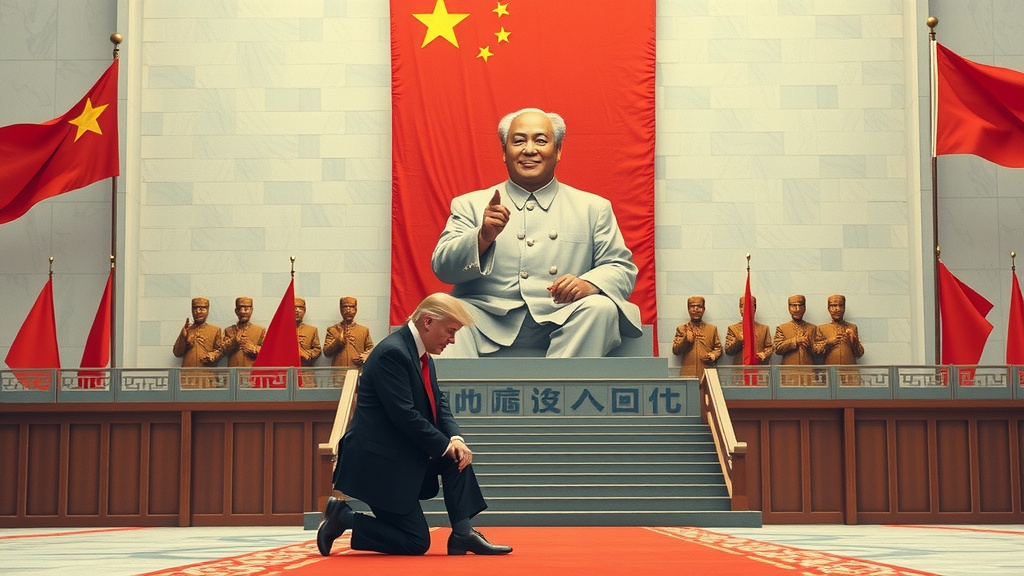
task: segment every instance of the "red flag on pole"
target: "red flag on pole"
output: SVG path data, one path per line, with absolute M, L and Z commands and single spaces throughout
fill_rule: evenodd
M 756 353 L 756 343 L 754 319 L 755 312 L 750 287 L 750 271 L 748 266 L 745 289 L 743 299 L 742 327 L 743 333 L 743 342 L 742 361 L 743 365 L 758 365 L 759 363 Z M 744 384 L 748 386 L 753 386 L 757 385 L 757 372 L 753 371 L 744 371 Z
M 972 154 L 1006 167 L 1024 167 L 1024 73 L 1004 68 L 980 64 L 964 59 L 940 44 L 933 42 L 936 83 L 933 108 L 935 115 L 933 145 L 933 156 L 948 154 Z
M 1014 268 L 1010 298 L 1006 351 L 1006 364 L 1011 365 L 1024 365 L 1024 303 L 1017 275 Z
M 743 365 L 760 365 L 759 358 L 757 357 L 754 316 L 755 312 L 750 289 L 750 271 L 748 267 L 743 303 L 742 327 L 744 336 L 743 355 Z
M 0 224 L 19 218 L 38 202 L 119 174 L 117 107 L 118 60 L 116 58 L 85 96 L 64 115 L 40 124 L 16 124 L 0 128 L 0 201 Z
M 567 122 L 567 133 L 556 177 L 562 182 L 609 199 L 639 274 L 631 300 L 640 307 L 643 323 L 657 326 L 654 244 L 655 0 L 592 0 L 587 3 L 541 0 L 498 1 L 488 4 L 473 0 L 391 0 L 393 172 L 391 325 L 401 325 L 425 294 L 451 289 L 436 278 L 430 267 L 431 253 L 446 222 L 451 198 L 507 179 L 496 126 L 502 115 L 530 106 L 561 114 Z
M 46 390 L 50 387 L 50 373 L 39 370 L 61 370 L 56 332 L 52 280 L 52 275 L 46 283 L 17 334 L 5 359 L 6 364 L 15 371 L 15 375 L 25 388 L 32 388 Z M 24 369 L 38 369 L 35 371 L 24 371 Z
M 286 386 L 286 371 L 263 370 L 257 371 L 256 367 L 300 367 L 301 361 L 295 316 L 294 279 L 292 279 L 269 325 L 261 348 L 253 363 L 250 381 L 254 387 L 282 388 Z
M 942 359 L 940 364 L 977 365 L 981 357 L 986 341 L 993 327 L 985 318 L 993 306 L 989 301 L 955 277 L 940 260 L 938 264 Z
M 110 311 L 113 276 L 113 269 L 111 269 L 90 331 L 85 346 L 80 366 L 82 368 L 106 368 L 110 358 L 111 317 Z M 104 373 L 79 371 L 78 376 L 78 388 L 104 388 Z

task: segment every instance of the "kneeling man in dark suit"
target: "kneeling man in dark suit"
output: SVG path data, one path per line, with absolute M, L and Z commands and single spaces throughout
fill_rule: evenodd
M 422 555 L 430 548 L 430 532 L 419 500 L 437 496 L 439 475 L 444 488 L 444 503 L 453 529 L 447 543 L 448 554 L 508 554 L 512 548 L 491 544 L 472 527 L 471 519 L 487 507 L 471 465 L 473 454 L 461 436 L 448 403 L 439 390 L 431 354 L 438 354 L 455 340 L 455 332 L 474 321 L 458 300 L 445 293 L 434 293 L 423 300 L 405 325 L 385 338 L 369 353 L 360 376 L 356 408 L 350 424 L 339 445 L 334 488 L 369 505 L 374 516 L 354 512 L 344 501 L 330 497 L 317 536 L 318 552 L 327 557 L 335 540 L 351 528 L 351 548 L 391 554 Z

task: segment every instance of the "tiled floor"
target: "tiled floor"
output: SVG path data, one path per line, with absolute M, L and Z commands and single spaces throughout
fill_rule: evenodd
M 316 532 L 288 527 L 199 527 L 195 528 L 84 529 L 0 529 L 0 575 L 132 575 L 314 540 Z M 819 551 L 949 576 L 1024 575 L 1024 525 L 974 526 L 840 526 L 834 525 L 790 526 L 786 525 L 751 529 L 712 529 L 716 532 L 793 547 Z
M 716 531 L 793 547 L 832 553 L 837 555 L 870 560 L 890 565 L 920 570 L 948 576 L 1024 575 L 1024 525 L 959 526 L 910 526 L 870 525 L 849 526 L 835 525 L 792 526 L 776 525 L 755 529 L 714 529 Z

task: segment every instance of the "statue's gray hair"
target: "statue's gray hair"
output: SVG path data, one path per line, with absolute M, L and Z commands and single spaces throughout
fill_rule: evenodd
M 507 144 L 508 135 L 512 121 L 518 116 L 527 112 L 535 112 L 546 115 L 551 121 L 553 126 L 555 145 L 556 149 L 560 149 L 566 132 L 566 125 L 564 120 L 559 114 L 551 112 L 547 112 L 538 108 L 525 108 L 506 115 L 498 122 L 498 131 L 500 140 L 503 147 Z

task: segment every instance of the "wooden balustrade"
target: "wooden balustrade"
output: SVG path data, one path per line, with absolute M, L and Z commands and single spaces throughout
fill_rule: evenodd
M 705 371 L 700 383 L 700 409 L 702 422 L 710 425 L 720 463 L 722 467 L 731 500 L 731 509 L 735 511 L 748 511 L 746 468 L 747 443 L 737 441 L 717 373 L 713 368 Z

